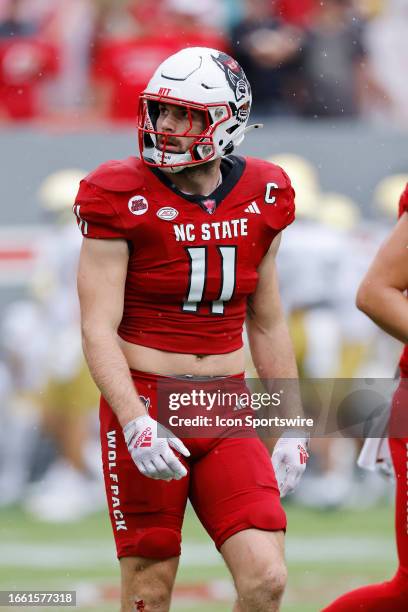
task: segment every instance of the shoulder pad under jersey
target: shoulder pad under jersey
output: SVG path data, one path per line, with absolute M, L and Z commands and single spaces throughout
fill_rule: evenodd
M 293 222 L 295 215 L 295 193 L 289 177 L 286 173 L 280 166 L 264 160 L 252 158 L 246 158 L 247 168 L 242 181 L 241 188 L 246 197 L 255 199 L 257 204 L 265 218 L 268 225 L 275 229 L 280 231 Z
M 248 178 L 251 182 L 251 188 L 248 184 L 248 188 L 252 191 L 254 195 L 261 192 L 264 181 L 274 181 L 278 186 L 278 188 L 284 189 L 291 185 L 290 180 L 287 174 L 280 166 L 262 159 L 247 157 L 246 160 Z M 254 176 L 259 180 L 257 182 L 253 181 Z
M 101 165 L 89 174 L 81 181 L 73 209 L 76 216 L 78 225 L 83 235 L 88 238 L 115 238 L 128 239 L 128 229 L 120 210 L 120 194 L 137 190 L 143 191 L 144 175 L 144 164 L 137 157 L 130 157 L 124 160 L 118 161 L 112 160 Z M 127 199 L 125 195 L 127 210 Z
M 116 192 L 128 192 L 143 187 L 145 180 L 145 167 L 142 161 L 138 157 L 131 156 L 124 160 L 111 160 L 102 164 L 85 177 L 85 181 L 107 191 Z

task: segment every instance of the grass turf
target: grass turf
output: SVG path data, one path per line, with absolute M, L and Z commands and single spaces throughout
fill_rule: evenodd
M 287 535 L 289 580 L 281 612 L 315 612 L 339 594 L 361 584 L 382 580 L 391 576 L 395 567 L 395 556 L 393 550 L 393 526 L 392 507 L 384 505 L 370 510 L 358 511 L 345 510 L 328 512 L 320 512 L 287 505 L 288 531 Z M 0 590 L 36 589 L 41 590 L 76 589 L 86 596 L 88 603 L 76 608 L 55 608 L 61 611 L 65 610 L 111 612 L 119 608 L 116 602 L 119 577 L 109 522 L 106 514 L 102 513 L 68 526 L 42 523 L 32 520 L 17 508 L 0 511 Z M 181 563 L 177 581 L 180 586 L 201 585 L 216 581 L 220 584 L 225 601 L 211 601 L 211 612 L 226 612 L 231 610 L 228 591 L 228 573 L 219 557 L 214 554 L 212 544 L 190 508 L 186 515 L 183 537 L 189 561 Z M 183 612 L 208 612 L 208 603 L 193 592 L 178 598 L 172 610 Z M 370 554 L 371 543 L 378 548 L 380 554 Z M 105 596 L 97 599 L 102 591 Z

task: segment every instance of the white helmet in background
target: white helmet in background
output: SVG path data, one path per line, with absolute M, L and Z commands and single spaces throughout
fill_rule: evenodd
M 361 215 L 360 210 L 353 200 L 343 194 L 331 192 L 325 192 L 321 194 L 319 210 L 319 220 L 323 223 L 339 230 L 347 231 L 351 231 L 357 226 L 361 219 Z
M 231 153 L 243 140 L 247 126 L 252 100 L 250 85 L 242 69 L 236 61 L 227 54 L 214 49 L 202 47 L 185 48 L 166 59 L 157 69 L 140 98 L 138 119 L 139 145 L 142 158 L 147 165 L 157 167 L 169 172 L 178 172 L 186 167 L 205 163 Z M 166 150 L 168 133 L 159 133 L 156 126 L 159 113 L 159 104 L 169 104 L 181 106 L 188 111 L 190 122 L 190 128 L 181 134 L 172 133 L 171 137 L 195 139 L 186 152 L 176 153 Z M 202 111 L 206 122 L 203 132 L 197 134 L 192 132 L 192 110 Z M 158 144 L 158 136 L 162 136 L 160 148 Z
M 86 176 L 87 171 L 79 168 L 66 168 L 51 173 L 43 180 L 38 190 L 38 194 L 42 208 L 53 213 L 61 214 L 66 213 L 71 219 L 72 213 L 72 206 L 75 200 L 76 195 L 78 191 L 80 181 Z
M 378 183 L 374 191 L 374 205 L 381 214 L 393 219 L 397 219 L 398 202 L 402 193 L 403 192 L 408 181 L 408 174 L 401 173 L 387 176 Z
M 296 216 L 303 219 L 316 220 L 319 213 L 320 183 L 317 168 L 307 159 L 297 154 L 291 153 L 280 153 L 268 157 L 267 161 L 274 163 L 283 168 L 289 176 L 296 195 Z

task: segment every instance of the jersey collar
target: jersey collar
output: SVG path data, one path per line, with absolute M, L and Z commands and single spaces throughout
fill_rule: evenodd
M 213 214 L 218 206 L 226 197 L 239 181 L 245 169 L 246 163 L 244 158 L 239 156 L 231 155 L 222 158 L 220 167 L 223 179 L 221 184 L 210 194 L 206 196 L 185 194 L 173 184 L 171 180 L 167 174 L 157 168 L 148 167 L 149 169 L 162 183 L 174 193 L 180 197 L 192 203 L 198 204 L 206 213 Z

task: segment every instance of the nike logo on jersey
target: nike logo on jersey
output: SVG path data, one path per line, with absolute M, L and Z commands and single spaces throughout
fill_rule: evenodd
M 256 202 L 255 201 L 251 201 L 253 202 L 246 208 L 244 212 L 255 214 L 261 214 Z

